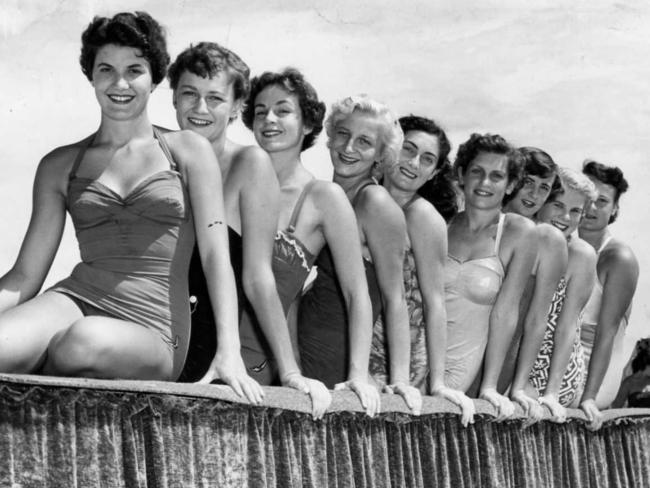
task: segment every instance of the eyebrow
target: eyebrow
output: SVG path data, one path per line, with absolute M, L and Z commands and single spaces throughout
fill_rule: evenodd
M 180 85 L 179 88 L 188 88 L 193 90 L 198 91 L 198 90 L 195 86 L 187 84 L 182 84 L 184 85 Z M 224 93 L 220 91 L 216 90 L 210 90 L 206 93 L 211 94 L 215 94 L 224 95 Z

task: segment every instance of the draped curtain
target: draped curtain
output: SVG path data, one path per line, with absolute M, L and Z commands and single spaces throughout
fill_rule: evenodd
M 600 432 L 587 431 L 581 411 L 571 411 L 570 420 L 563 425 L 544 421 L 527 427 L 521 418 L 496 423 L 490 405 L 478 400 L 476 423 L 463 429 L 455 406 L 441 399 L 425 397 L 423 412 L 418 418 L 409 414 L 401 398 L 382 395 L 382 412 L 373 419 L 366 417 L 352 392 L 333 392 L 334 402 L 322 421 L 312 421 L 308 396 L 286 388 L 266 388 L 262 406 L 250 406 L 225 386 L 147 382 L 91 380 L 0 375 L 0 487 L 212 487 L 216 486 L 285 487 L 393 487 L 413 486 L 460 487 L 617 487 L 650 486 L 650 408 L 606 411 L 607 420 Z

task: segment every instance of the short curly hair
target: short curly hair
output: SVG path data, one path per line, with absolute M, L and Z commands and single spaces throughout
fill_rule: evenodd
M 518 148 L 522 167 L 522 174 L 520 179 L 512 192 L 504 197 L 503 203 L 505 204 L 512 200 L 524 186 L 524 177 L 530 175 L 545 179 L 553 175 L 555 176 L 551 185 L 551 190 L 549 195 L 553 194 L 562 188 L 557 173 L 558 167 L 549 154 L 539 148 L 527 146 Z
M 582 173 L 605 184 L 612 186 L 615 190 L 614 203 L 618 203 L 620 196 L 628 190 L 629 185 L 623 174 L 622 170 L 616 166 L 611 166 L 600 163 L 592 159 L 588 159 L 583 162 L 583 166 Z M 611 216 L 609 222 L 611 225 L 616 219 L 619 212 L 614 212 Z
M 203 78 L 210 78 L 221 72 L 226 72 L 233 87 L 234 100 L 244 100 L 248 97 L 250 88 L 250 70 L 247 64 L 234 52 L 214 42 L 201 42 L 196 45 L 191 45 L 180 53 L 170 66 L 167 74 L 171 88 L 175 91 L 183 73 L 187 71 Z
M 448 158 L 451 148 L 450 142 L 445 132 L 434 120 L 412 114 L 400 118 L 399 123 L 405 136 L 410 131 L 420 131 L 435 136 L 438 141 L 439 151 L 435 174 L 433 178 L 425 182 L 416 192 L 431 203 L 447 222 L 458 212 L 457 196 L 452 184 L 453 171 Z
M 351 96 L 340 100 L 332 105 L 331 111 L 325 123 L 326 131 L 328 138 L 328 145 L 334 134 L 334 129 L 337 124 L 346 118 L 355 111 L 371 115 L 377 118 L 382 124 L 380 128 L 380 141 L 381 143 L 379 159 L 382 165 L 390 165 L 397 161 L 403 141 L 403 133 L 398 120 L 389 108 L 382 103 L 372 99 L 363 93 L 362 95 Z
M 507 181 L 509 184 L 513 182 L 517 183 L 521 177 L 522 165 L 521 156 L 518 151 L 501 136 L 497 134 L 484 134 L 473 133 L 467 141 L 459 146 L 454 165 L 454 171 L 457 175 L 459 170 L 463 175 L 469 167 L 471 163 L 481 152 L 505 155 L 507 158 Z
M 300 71 L 294 68 L 289 67 L 280 72 L 266 72 L 252 79 L 250 91 L 242 115 L 242 120 L 247 128 L 252 130 L 255 117 L 255 99 L 266 87 L 276 85 L 297 98 L 299 104 L 304 125 L 311 129 L 311 133 L 305 135 L 301 149 L 303 151 L 313 146 L 322 130 L 326 107 L 324 103 L 319 100 L 317 92 Z
M 90 82 L 92 79 L 92 73 L 97 52 L 102 47 L 108 44 L 112 44 L 140 49 L 143 57 L 150 63 L 153 84 L 157 85 L 165 78 L 166 70 L 170 60 L 166 45 L 165 32 L 161 25 L 147 13 L 138 11 L 134 13 L 127 12 L 119 13 L 111 18 L 96 16 L 83 33 L 81 38 L 82 42 L 81 52 L 79 61 L 83 72 Z

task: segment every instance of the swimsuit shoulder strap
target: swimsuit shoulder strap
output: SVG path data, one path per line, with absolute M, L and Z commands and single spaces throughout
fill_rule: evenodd
M 89 147 L 91 146 L 95 139 L 97 133 L 95 133 L 88 138 L 88 142 L 83 145 L 79 150 L 75 159 L 73 165 L 69 174 L 69 179 L 72 179 L 76 177 L 76 174 L 86 152 Z
M 505 218 L 505 213 L 500 213 L 499 218 L 496 237 L 495 242 L 494 251 L 494 253 L 497 257 L 499 251 L 500 243 L 503 233 Z
M 597 251 L 598 256 L 604 249 L 614 236 L 610 235 L 601 243 L 601 245 Z
M 163 135 L 156 126 L 152 126 L 153 128 L 154 137 L 157 139 L 162 150 L 169 162 L 172 170 L 177 171 L 177 165 L 174 160 L 172 156 L 171 152 L 167 144 Z
M 288 233 L 292 233 L 295 231 L 295 227 L 301 208 L 308 193 L 313 185 L 316 181 L 316 179 L 313 179 L 306 184 L 301 193 L 293 209 L 287 229 Z

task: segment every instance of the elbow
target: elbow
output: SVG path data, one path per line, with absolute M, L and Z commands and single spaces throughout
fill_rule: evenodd
M 253 303 L 255 303 L 264 297 L 267 297 L 274 293 L 277 293 L 273 274 L 269 269 L 269 272 L 264 272 L 260 267 L 252 271 L 245 270 L 242 274 L 242 286 L 245 296 Z

